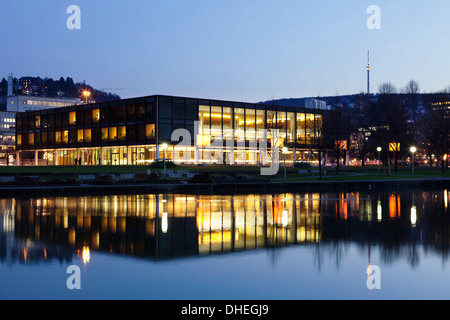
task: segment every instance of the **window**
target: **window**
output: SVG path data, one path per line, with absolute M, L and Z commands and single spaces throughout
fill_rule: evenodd
M 62 124 L 62 115 L 61 110 L 55 110 L 55 126 L 56 128 L 60 128 Z
M 35 133 L 34 136 L 34 142 L 36 146 L 40 146 L 41 142 L 41 135 L 38 131 L 38 133 Z
M 41 116 L 39 115 L 38 114 L 35 118 L 35 126 L 36 128 L 40 128 L 41 124 Z
M 51 131 L 47 133 L 48 145 L 53 146 L 55 142 L 55 133 L 52 131 Z M 61 134 L 60 135 L 61 137 Z
M 199 108 L 199 121 L 200 121 L 198 134 L 203 136 L 205 138 L 202 138 L 202 142 L 206 142 L 206 140 L 210 139 L 211 134 L 210 130 L 210 126 L 211 120 L 210 122 L 211 117 L 210 112 L 210 106 L 204 105 L 200 105 Z
M 147 103 L 146 106 L 146 119 L 149 120 L 154 120 L 155 108 L 155 107 L 154 103 Z
M 136 113 L 137 121 L 142 120 L 144 119 L 145 115 L 145 104 L 141 103 L 136 105 Z
M 128 105 L 127 108 L 127 121 L 130 122 L 134 122 L 135 120 L 135 106 L 133 103 L 132 105 Z
M 107 142 L 108 140 L 108 128 L 102 128 L 101 135 L 101 141 L 103 142 Z
M 34 135 L 33 133 L 29 133 L 28 136 L 28 142 L 29 146 L 33 146 L 34 144 Z
M 235 127 L 234 125 L 235 133 L 235 140 L 244 140 L 245 138 L 244 134 L 245 124 L 245 118 L 244 109 L 242 108 L 235 108 Z
M 117 127 L 110 127 L 109 130 L 109 134 L 108 132 L 109 137 L 109 141 L 116 141 L 117 139 Z
M 64 132 L 63 130 L 62 136 L 62 140 L 63 144 L 68 144 L 69 142 L 69 132 L 70 131 L 66 130 Z
M 297 143 L 304 144 L 306 139 L 306 121 L 305 114 L 303 113 L 297 113 L 296 117 L 297 127 Z
M 17 136 L 17 145 L 20 146 L 22 145 L 22 136 L 23 135 L 19 134 Z
M 233 129 L 232 120 L 232 109 L 229 107 L 223 107 L 223 115 L 222 119 L 223 123 L 223 135 L 224 139 L 229 140 L 231 140 L 233 135 L 234 134 L 230 131 Z
M 276 111 L 271 110 L 267 110 L 267 129 L 275 129 L 277 128 L 276 123 Z
M 92 143 L 96 145 L 100 144 L 101 138 L 101 129 L 99 128 L 93 128 L 92 131 Z M 87 134 L 84 135 L 87 137 Z M 86 130 L 90 130 L 92 129 L 88 129 Z
M 160 112 L 159 114 L 160 118 L 172 118 L 172 103 L 168 102 L 161 102 L 159 106 L 159 110 Z
M 184 120 L 185 118 L 185 108 L 184 104 L 179 103 L 175 103 L 174 106 L 174 118 L 177 119 Z
M 84 132 L 84 142 L 89 143 L 92 141 L 91 134 L 91 129 L 85 129 Z
M 77 133 L 77 142 L 79 143 L 83 143 L 84 141 L 84 130 L 78 130 Z
M 313 144 L 315 141 L 315 132 L 316 124 L 315 115 L 313 114 L 306 114 L 306 120 L 305 118 L 306 126 L 306 143 Z
M 100 114 L 100 118 L 103 125 L 107 125 L 108 121 L 108 113 L 109 109 L 106 107 L 105 107 L 101 109 Z
M 192 120 L 196 120 L 197 118 L 197 114 L 198 108 L 196 104 L 187 104 L 186 109 L 186 118 Z
M 92 122 L 95 123 L 99 123 L 100 121 L 100 110 L 98 109 L 93 109 L 92 112 Z
M 111 106 L 113 107 L 109 107 L 109 124 L 112 125 L 116 124 L 117 118 L 117 107 L 115 106 Z
M 121 141 L 125 141 L 126 137 L 126 127 L 124 126 L 119 126 L 118 129 L 118 134 L 117 132 L 118 140 Z
M 77 140 L 77 130 L 69 130 L 69 144 L 75 144 Z
M 69 125 L 75 125 L 76 123 L 76 112 L 74 111 L 70 112 L 69 113 Z
M 62 125 L 63 127 L 67 127 L 68 125 L 69 116 L 67 111 L 63 111 L 62 114 Z
M 55 140 L 56 144 L 61 144 L 61 131 L 56 131 L 55 134 Z
M 163 140 L 171 140 L 172 130 L 172 125 L 166 124 L 160 124 L 160 139 Z
M 292 143 L 295 142 L 295 130 L 296 124 L 295 113 L 293 112 L 287 112 L 287 120 L 286 125 L 287 123 L 287 129 L 286 134 L 287 134 L 286 138 L 286 142 L 288 143 Z
M 33 120 L 35 120 L 33 116 L 29 115 L 28 116 L 28 124 L 29 130 L 34 130 L 35 121 Z
M 279 133 L 280 143 L 282 144 L 286 143 L 286 136 L 287 120 L 287 116 L 285 111 L 283 110 L 279 110 L 277 113 L 277 128 L 279 129 Z
M 124 105 L 122 105 L 118 107 L 118 122 L 120 123 L 124 123 L 126 120 L 126 106 Z
M 22 118 L 18 116 L 17 118 L 16 125 L 17 130 L 20 131 L 22 130 Z
M 155 137 L 155 124 L 147 124 L 146 127 L 146 138 L 149 139 L 154 139 Z
M 211 133 L 212 139 L 217 140 L 222 139 L 222 107 L 218 106 L 212 106 L 211 109 L 211 119 L 210 117 L 211 125 Z
M 251 141 L 255 141 L 256 140 L 255 129 L 256 120 L 255 117 L 255 109 L 247 109 L 245 110 L 246 116 L 245 114 L 246 120 L 245 119 L 246 127 L 246 139 Z
M 84 125 L 87 126 L 91 125 L 92 119 L 92 110 L 87 109 L 87 110 L 84 111 Z
M 127 141 L 131 142 L 130 143 L 134 142 L 135 138 L 135 126 L 127 126 L 126 131 L 126 135 Z
M 137 141 L 142 142 L 145 140 L 146 136 L 146 126 L 142 125 L 138 125 L 137 128 L 136 137 L 137 135 Z
M 79 126 L 82 125 L 83 125 L 84 121 L 84 111 L 82 110 L 77 110 L 76 113 L 76 122 Z

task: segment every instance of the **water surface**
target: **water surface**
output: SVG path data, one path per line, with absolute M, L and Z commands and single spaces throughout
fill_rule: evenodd
M 71 197 L 10 198 L 0 200 L 0 299 L 155 299 L 159 300 L 198 299 L 294 300 L 303 299 L 449 299 L 450 272 L 448 264 L 449 240 L 449 192 L 445 190 L 411 191 L 246 195 L 199 195 L 161 194 Z M 72 265 L 80 266 L 81 289 L 67 289 L 67 268 Z M 380 290 L 367 287 L 368 266 L 378 266 L 381 272 L 379 278 Z

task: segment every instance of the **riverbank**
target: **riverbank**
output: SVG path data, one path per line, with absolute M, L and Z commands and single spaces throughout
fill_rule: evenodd
M 69 195 L 167 193 L 213 194 L 311 192 L 375 191 L 380 189 L 388 190 L 415 188 L 427 189 L 434 188 L 445 188 L 450 187 L 450 171 L 443 172 L 438 168 L 429 168 L 421 167 L 417 168 L 413 177 L 410 167 L 404 167 L 388 175 L 374 167 L 343 167 L 337 175 L 333 168 L 325 168 L 324 174 L 321 179 L 317 174 L 310 173 L 304 174 L 304 170 L 293 168 L 281 168 L 277 174 L 272 176 L 261 176 L 259 167 L 243 166 L 186 166 L 171 168 L 181 175 L 164 174 L 161 168 L 154 168 L 147 166 L 66 166 L 62 167 L 46 166 L 36 167 L 0 167 L 0 196 L 28 197 L 33 196 L 48 195 L 71 196 Z
M 434 178 L 397 179 L 363 180 L 351 180 L 345 179 L 341 180 L 303 181 L 271 181 L 223 182 L 200 183 L 181 181 L 169 181 L 154 183 L 126 183 L 90 184 L 85 183 L 75 184 L 41 185 L 0 185 L 0 196 L 5 197 L 62 196 L 99 195 L 126 194 L 178 193 L 183 194 L 236 194 L 263 193 L 320 192 L 344 192 L 394 190 L 416 189 L 427 190 L 438 188 L 450 188 L 450 178 L 435 177 Z

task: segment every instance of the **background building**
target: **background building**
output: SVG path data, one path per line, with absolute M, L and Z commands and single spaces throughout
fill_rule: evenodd
M 55 98 L 32 96 L 12 96 L 7 98 L 7 111 L 18 112 L 23 112 L 33 110 L 41 110 L 45 109 L 65 107 L 73 105 L 77 105 L 81 103 L 80 99 L 72 98 Z
M 0 165 L 14 165 L 15 147 L 15 119 L 16 113 L 14 112 L 0 111 Z

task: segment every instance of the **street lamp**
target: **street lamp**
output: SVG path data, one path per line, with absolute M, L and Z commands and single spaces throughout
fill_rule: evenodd
M 166 177 L 166 150 L 168 147 L 167 143 L 163 143 L 162 146 L 163 151 L 163 155 L 164 171 L 164 180 Z
M 410 150 L 412 154 L 412 175 L 414 178 L 414 161 L 415 163 L 414 155 L 417 150 L 417 148 L 413 146 L 413 147 L 410 148 Z
M 91 93 L 89 91 L 85 90 L 84 92 L 83 90 L 83 94 L 85 98 L 85 104 L 87 104 L 87 100 Z
M 377 148 L 378 154 L 378 173 L 380 170 L 380 153 L 382 150 L 382 148 L 380 147 Z
M 286 181 L 286 155 L 288 151 L 288 148 L 287 147 L 283 147 L 282 150 L 282 152 L 284 156 L 284 177 Z

